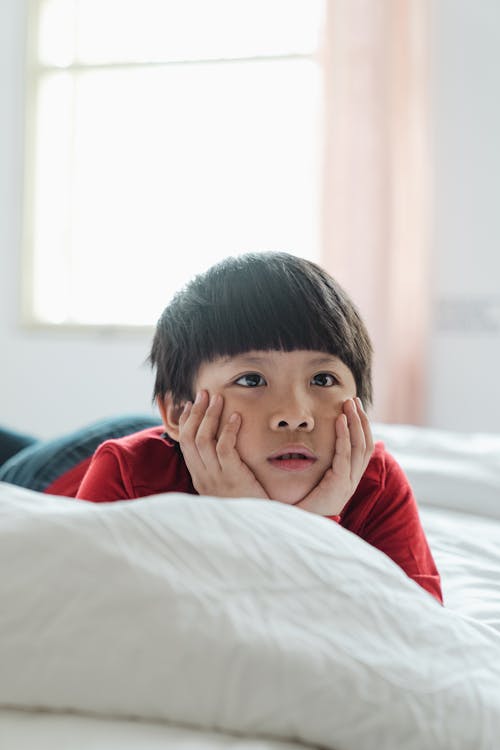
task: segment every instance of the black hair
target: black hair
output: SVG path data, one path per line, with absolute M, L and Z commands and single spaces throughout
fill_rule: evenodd
M 153 398 L 164 397 L 169 391 L 176 405 L 193 398 L 194 381 L 201 364 L 225 356 L 234 356 L 252 350 L 316 350 L 337 356 L 352 371 L 358 395 L 366 408 L 372 401 L 371 365 L 372 347 L 368 333 L 356 307 L 339 284 L 317 264 L 283 252 L 260 252 L 229 257 L 197 276 L 175 295 L 163 312 L 157 324 L 149 360 L 156 373 Z

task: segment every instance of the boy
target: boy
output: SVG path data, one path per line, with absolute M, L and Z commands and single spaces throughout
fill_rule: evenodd
M 158 322 L 150 356 L 156 374 L 154 394 L 164 424 L 160 427 L 149 417 L 126 417 L 103 421 L 58 440 L 26 447 L 0 467 L 0 480 L 57 495 L 73 496 L 97 502 L 137 498 L 170 491 L 229 497 L 253 497 L 288 503 L 336 522 L 387 554 L 413 579 L 442 603 L 440 579 L 419 519 L 416 503 L 405 475 L 381 443 L 374 445 L 364 406 L 371 405 L 371 344 L 365 327 L 353 303 L 338 284 L 317 265 L 284 253 L 262 253 L 227 259 L 196 278 L 171 301 Z
M 315 264 L 284 253 L 262 253 L 227 259 L 194 279 L 172 299 L 158 322 L 149 360 L 156 372 L 154 395 L 164 424 L 103 443 L 93 456 L 75 496 L 91 501 L 112 501 L 172 491 L 229 497 L 253 497 L 283 502 L 326 517 L 352 531 L 391 557 L 407 574 L 441 602 L 440 580 L 420 522 L 415 499 L 404 473 L 381 444 L 374 445 L 364 406 L 371 405 L 371 342 L 355 306 L 334 279 Z

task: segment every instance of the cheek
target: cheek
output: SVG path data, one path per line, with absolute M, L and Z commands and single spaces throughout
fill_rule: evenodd
M 237 436 L 236 447 L 241 458 L 250 465 L 254 462 L 256 451 L 262 444 L 262 426 L 258 417 L 249 410 L 234 405 L 227 409 L 225 408 L 223 414 L 224 423 L 226 423 L 232 413 L 236 412 L 240 414 L 241 418 L 241 425 Z
M 256 419 L 251 409 L 237 400 L 226 397 L 224 401 L 224 405 L 220 419 L 217 437 L 219 436 L 221 431 L 228 421 L 231 415 L 235 412 L 239 414 L 242 420 L 237 439 L 237 446 L 239 451 L 243 450 L 250 441 L 251 444 L 252 438 L 251 436 L 254 432 Z
M 336 421 L 338 417 L 343 411 L 343 400 L 339 400 L 334 403 L 326 404 L 320 415 L 316 420 L 315 424 L 317 436 L 322 449 L 324 458 L 330 463 L 333 457 L 336 437 Z
M 326 424 L 331 425 L 333 430 L 335 429 L 335 422 L 338 417 L 343 411 L 344 398 L 327 401 L 329 402 L 322 404 L 318 412 L 316 423 L 317 425 L 321 424 L 322 425 Z
M 224 424 L 228 421 L 230 416 L 234 413 L 237 412 L 243 415 L 242 411 L 241 406 L 232 394 L 224 394 L 224 402 L 220 422 Z

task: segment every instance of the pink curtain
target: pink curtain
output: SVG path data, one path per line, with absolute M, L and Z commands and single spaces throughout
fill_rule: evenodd
M 427 83 L 427 0 L 326 0 L 325 40 L 323 47 L 325 78 L 325 151 L 322 264 L 350 293 L 364 317 L 374 344 L 374 407 L 370 415 L 377 421 L 421 424 L 425 422 L 429 291 L 429 266 L 428 262 L 430 186 Z

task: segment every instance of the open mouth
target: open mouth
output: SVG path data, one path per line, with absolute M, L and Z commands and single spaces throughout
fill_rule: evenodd
M 317 459 L 310 451 L 297 451 L 281 452 L 272 456 L 267 459 L 270 464 L 276 468 L 287 471 L 303 471 L 308 469 L 315 463 Z
M 289 460 L 293 459 L 304 460 L 311 460 L 308 457 L 303 454 L 299 453 L 286 453 L 284 454 L 276 457 L 276 460 Z

